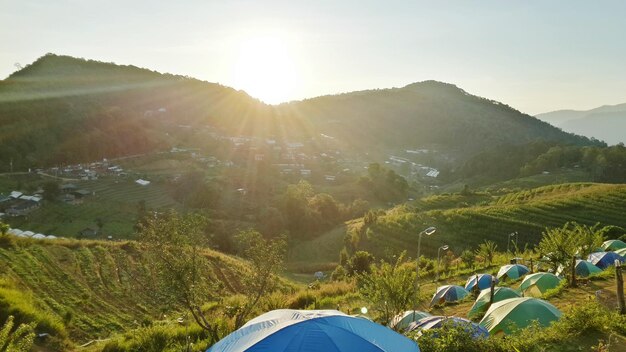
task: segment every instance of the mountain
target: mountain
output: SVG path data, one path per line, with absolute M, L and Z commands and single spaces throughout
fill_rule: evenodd
M 188 77 L 160 73 L 133 66 L 125 66 L 52 54 L 48 54 L 0 82 L 0 141 L 4 147 L 0 152 L 0 169 L 7 170 L 11 162 L 18 169 L 94 160 L 167 149 L 177 145 L 196 147 L 213 147 L 210 136 L 243 136 L 320 143 L 322 134 L 351 151 L 379 153 L 416 148 L 438 149 L 457 157 L 465 157 L 502 144 L 519 145 L 539 140 L 578 145 L 599 144 L 586 138 L 567 133 L 501 103 L 472 95 L 453 85 L 432 81 L 411 84 L 407 87 L 364 91 L 321 97 L 273 106 L 267 105 L 241 91 Z
M 285 116 L 298 116 L 312 124 L 318 132 L 334 137 L 348 145 L 363 147 L 369 146 L 373 151 L 379 148 L 394 149 L 423 148 L 433 147 L 462 155 L 473 154 L 482 150 L 504 144 L 513 144 L 517 145 L 539 140 L 552 141 L 568 144 L 586 145 L 593 143 L 586 138 L 562 132 L 546 123 L 501 103 L 472 95 L 451 84 L 434 81 L 427 81 L 411 84 L 401 88 L 370 90 L 315 98 L 281 105 L 277 109 Z
M 565 131 L 605 141 L 609 144 L 626 143 L 626 103 L 617 105 L 608 105 L 585 111 L 567 110 L 562 110 L 535 115 L 542 120 L 561 128 Z

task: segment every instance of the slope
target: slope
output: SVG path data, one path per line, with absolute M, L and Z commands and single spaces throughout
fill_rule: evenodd
M 47 332 L 55 339 L 62 340 L 69 337 L 74 343 L 105 336 L 157 319 L 163 312 L 156 309 L 156 296 L 149 294 L 153 291 L 145 284 L 151 282 L 151 267 L 134 242 L 71 241 L 67 240 L 39 241 L 16 239 L 8 242 L 5 237 L 0 248 L 0 320 L 4 321 L 7 315 L 12 314 L 20 321 L 37 321 L 39 333 Z M 246 266 L 237 259 L 212 251 L 206 251 L 212 267 L 212 272 L 206 274 L 223 284 L 225 295 L 238 292 L 239 280 Z
M 488 199 L 471 195 L 466 196 L 452 195 L 455 206 L 451 206 L 443 199 L 423 200 L 419 208 L 404 206 L 397 207 L 379 216 L 374 223 L 368 225 L 358 222 L 351 225 L 350 233 L 358 235 L 358 247 L 382 256 L 397 253 L 405 249 L 414 254 L 417 249 L 417 233 L 428 226 L 436 226 L 438 230 L 435 235 L 422 239 L 422 252 L 429 256 L 436 256 L 438 247 L 447 244 L 456 255 L 465 249 L 474 249 L 486 239 L 495 241 L 501 250 L 507 248 L 507 236 L 514 231 L 519 233 L 518 243 L 521 249 L 527 244 L 534 245 L 538 242 L 545 227 L 562 226 L 565 222 L 572 221 L 590 225 L 598 223 L 626 228 L 626 220 L 623 215 L 626 211 L 626 185 L 576 183 L 541 187 L 525 191 L 510 193 Z
M 501 103 L 472 95 L 453 85 L 434 81 L 426 81 L 408 85 L 402 88 L 363 91 L 331 96 L 325 96 L 281 105 L 277 109 L 286 116 L 296 116 L 305 117 L 320 132 L 331 136 L 349 146 L 354 146 L 374 152 L 379 148 L 402 149 L 425 147 L 454 152 L 457 155 L 470 155 L 482 150 L 503 144 L 522 144 L 539 140 L 554 141 L 569 144 L 592 144 L 588 139 L 566 133 L 544 122 Z

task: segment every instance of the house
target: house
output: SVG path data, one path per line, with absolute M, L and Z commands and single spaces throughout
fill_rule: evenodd
M 69 204 L 78 204 L 82 203 L 82 198 L 77 198 L 74 194 L 66 193 L 68 194 L 64 194 L 61 198 L 62 201 Z
M 23 194 L 22 192 L 16 191 L 12 191 L 9 196 L 11 198 L 16 199 L 20 198 Z
M 26 215 L 32 211 L 39 208 L 40 204 L 37 202 L 30 200 L 23 200 L 13 205 L 5 211 L 7 215 L 13 217 L 22 216 Z
M 71 193 L 77 190 L 77 186 L 73 184 L 69 183 L 71 184 L 65 184 L 61 185 L 61 192 L 64 193 Z
M 96 229 L 90 228 L 86 228 L 78 232 L 78 236 L 81 237 L 93 237 L 97 235 L 98 234 L 98 230 Z

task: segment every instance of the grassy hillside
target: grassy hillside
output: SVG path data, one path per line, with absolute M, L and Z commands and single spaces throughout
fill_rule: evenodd
M 0 246 L 0 321 L 4 321 L 7 315 L 15 315 L 19 321 L 36 321 L 38 325 L 37 331 L 50 333 L 59 343 L 67 338 L 76 343 L 83 343 L 91 339 L 102 338 L 158 319 L 162 312 L 155 309 L 155 297 L 150 294 L 153 290 L 149 287 L 153 269 L 142 255 L 136 243 L 126 242 L 71 241 L 67 240 L 39 241 L 16 239 L 10 241 L 5 239 Z M 206 254 L 212 266 L 212 272 L 206 274 L 223 283 L 224 295 L 238 292 L 239 280 L 245 267 L 239 260 L 208 250 Z
M 508 234 L 517 231 L 519 235 L 519 247 L 538 243 L 542 232 L 546 226 L 560 226 L 566 222 L 571 221 L 592 225 L 596 223 L 626 227 L 626 185 L 618 185 L 583 183 L 574 183 L 548 186 L 491 197 L 479 194 L 462 195 L 458 194 L 435 196 L 421 200 L 416 207 L 406 206 L 397 207 L 379 216 L 375 223 L 365 226 L 362 221 L 353 223 L 348 230 L 360 239 L 359 247 L 383 256 L 406 249 L 415 254 L 417 247 L 417 233 L 428 226 L 437 226 L 437 233 L 431 237 L 424 237 L 422 243 L 422 253 L 436 257 L 438 247 L 446 243 L 458 255 L 462 250 L 474 248 L 485 239 L 494 240 L 501 250 L 506 250 Z

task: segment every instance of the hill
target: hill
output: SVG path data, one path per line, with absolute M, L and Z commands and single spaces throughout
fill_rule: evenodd
M 502 103 L 472 95 L 451 84 L 433 81 L 426 81 L 411 84 L 401 88 L 372 90 L 320 97 L 278 106 L 278 111 L 287 116 L 298 116 L 310 122 L 319 132 L 330 136 L 348 145 L 366 149 L 373 153 L 380 150 L 398 150 L 426 148 L 442 150 L 457 156 L 467 156 L 498 145 L 520 145 L 535 141 L 550 141 L 568 144 L 588 145 L 594 143 L 586 138 L 565 133 L 544 122 L 514 109 Z
M 101 338 L 158 320 L 164 312 L 156 308 L 157 297 L 151 294 L 150 284 L 153 270 L 135 242 L 72 241 L 68 240 L 40 241 L 18 239 L 8 242 L 5 238 L 0 245 L 0 316 L 4 322 L 7 315 L 14 315 L 18 321 L 36 321 L 38 333 L 50 333 L 52 341 L 46 345 L 62 345 L 68 341 L 83 343 L 92 339 Z M 246 265 L 234 258 L 207 249 L 206 255 L 210 261 L 213 272 L 205 273 L 223 284 L 224 296 L 239 292 L 240 279 Z
M 536 115 L 536 117 L 542 120 L 561 128 L 565 131 L 599 139 L 605 141 L 609 144 L 626 143 L 626 124 L 626 104 L 616 105 L 604 106 L 585 111 L 566 110 L 562 110 Z
M 216 149 L 220 137 L 239 136 L 266 138 L 305 143 L 320 147 L 331 140 L 345 151 L 377 154 L 415 148 L 437 149 L 451 154 L 448 158 L 464 157 L 501 144 L 520 145 L 537 140 L 576 145 L 599 144 L 586 138 L 566 133 L 504 104 L 472 95 L 453 85 L 432 81 L 416 83 L 400 88 L 364 91 L 317 98 L 275 106 L 266 105 L 243 92 L 227 87 L 186 77 L 159 73 L 141 68 L 48 54 L 0 82 L 0 125 L 4 131 L 0 140 L 5 147 L 0 152 L 0 168 L 8 171 L 12 161 L 15 169 L 89 161 L 167 149 L 179 145 L 200 148 Z
M 431 257 L 436 256 L 438 247 L 446 243 L 457 256 L 465 249 L 473 249 L 485 240 L 491 240 L 497 243 L 500 250 L 507 248 L 507 238 L 510 233 L 519 232 L 518 244 L 520 248 L 538 243 L 545 227 L 560 227 L 566 222 L 571 221 L 591 225 L 598 223 L 626 228 L 626 221 L 623 216 L 626 211 L 626 185 L 618 185 L 583 183 L 575 183 L 540 187 L 524 191 L 507 193 L 499 195 L 483 194 L 450 194 L 427 197 L 411 206 L 405 205 L 394 208 L 376 217 L 375 221 L 365 225 L 362 219 L 349 225 L 348 233 L 358 249 L 364 249 L 383 257 L 405 250 L 414 255 L 417 249 L 417 233 L 428 226 L 437 226 L 437 234 L 422 240 L 422 253 Z

